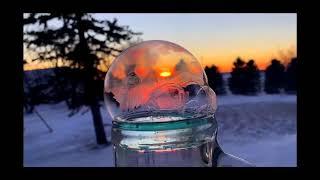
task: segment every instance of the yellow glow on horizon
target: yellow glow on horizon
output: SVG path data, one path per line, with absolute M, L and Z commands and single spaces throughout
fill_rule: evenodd
M 233 63 L 238 56 L 246 62 L 251 59 L 253 59 L 260 70 L 264 70 L 270 63 L 271 60 L 275 58 L 279 59 L 283 63 L 288 63 L 289 59 L 284 59 L 280 52 L 281 50 L 285 54 L 290 51 L 293 52 L 292 56 L 297 56 L 296 45 L 295 43 L 287 43 L 289 44 L 284 44 L 278 47 L 274 46 L 274 47 L 265 48 L 247 49 L 236 49 L 228 51 L 224 50 L 218 51 L 220 50 L 211 51 L 211 52 L 204 49 L 195 49 L 191 47 L 186 46 L 186 49 L 191 49 L 189 50 L 196 58 L 201 63 L 202 67 L 214 65 L 218 67 L 219 71 L 223 73 L 232 71 Z M 24 64 L 24 71 L 39 69 L 44 69 L 56 67 L 55 64 L 47 62 L 41 62 L 37 63 Z M 165 77 L 171 76 L 172 72 L 171 69 L 164 68 L 158 71 L 160 77 Z M 101 70 L 105 71 L 109 68 L 110 63 L 106 64 L 102 64 L 97 67 Z M 110 58 L 108 62 L 112 62 L 114 58 Z M 143 74 L 145 73 L 139 70 L 139 74 Z M 164 64 L 167 66 L 172 65 L 168 62 L 168 64 Z M 288 53 L 288 58 L 291 58 Z M 29 57 L 24 58 L 28 59 Z
M 218 67 L 219 71 L 224 73 L 227 72 L 231 72 L 233 67 L 233 62 L 239 57 L 246 62 L 249 60 L 253 59 L 260 70 L 264 70 L 270 64 L 272 59 L 276 58 L 286 65 L 292 57 L 296 57 L 297 55 L 296 44 L 290 42 L 289 44 L 281 46 L 281 48 L 276 47 L 255 49 L 240 50 L 238 49 L 233 51 L 227 52 L 209 52 L 197 50 L 193 51 L 194 56 L 197 58 L 203 67 L 208 66 L 214 65 Z M 287 57 L 282 56 L 281 53 L 282 51 Z M 292 54 L 288 53 L 292 51 Z

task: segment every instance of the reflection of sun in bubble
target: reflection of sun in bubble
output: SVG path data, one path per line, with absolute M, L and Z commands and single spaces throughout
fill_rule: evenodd
M 164 71 L 160 72 L 160 74 L 161 77 L 166 77 L 171 76 L 171 72 L 169 71 Z
M 194 56 L 185 49 L 175 44 L 165 41 L 153 40 L 155 41 L 146 41 L 131 47 L 121 53 L 113 62 L 106 75 L 105 84 L 105 100 L 108 111 L 112 118 L 123 116 L 127 116 L 127 114 L 151 113 L 156 112 L 174 111 L 175 113 L 187 111 L 196 111 L 207 103 L 210 109 L 209 105 L 214 104 L 215 94 L 209 94 L 209 89 L 204 89 L 204 94 L 198 94 L 199 89 L 207 87 L 207 80 L 201 65 Z M 214 107 L 209 110 L 214 112 Z

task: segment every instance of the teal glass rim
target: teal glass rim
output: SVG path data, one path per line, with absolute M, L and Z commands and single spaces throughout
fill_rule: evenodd
M 120 130 L 139 131 L 153 131 L 170 130 L 181 129 L 198 127 L 199 126 L 209 124 L 209 123 L 216 124 L 214 115 L 210 115 L 210 116 L 199 117 L 195 118 L 191 118 L 182 120 L 166 122 L 137 122 L 139 123 L 131 122 L 121 122 L 113 121 L 113 128 L 122 129 Z

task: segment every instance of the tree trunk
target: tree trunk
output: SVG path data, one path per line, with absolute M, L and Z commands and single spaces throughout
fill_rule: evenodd
M 88 45 L 88 43 L 84 35 L 85 33 L 84 26 L 83 22 L 81 18 L 84 15 L 81 13 L 76 13 L 76 18 L 78 22 L 79 40 L 79 46 L 81 50 L 80 53 L 82 53 L 80 57 L 84 65 L 84 69 L 85 69 L 84 73 L 86 73 L 85 78 L 85 94 L 86 104 L 89 105 L 91 110 L 93 121 L 96 137 L 97 144 L 105 144 L 109 143 L 107 141 L 105 132 L 99 104 L 97 99 L 96 101 L 96 95 L 94 90 L 95 86 L 93 78 L 94 78 L 94 74 L 93 59 L 91 59 L 90 55 L 90 51 Z
M 91 104 L 90 107 L 93 119 L 94 126 L 96 137 L 97 144 L 105 144 L 109 143 L 107 141 L 105 132 L 103 122 L 101 115 L 100 108 L 98 103 L 93 103 L 95 104 Z

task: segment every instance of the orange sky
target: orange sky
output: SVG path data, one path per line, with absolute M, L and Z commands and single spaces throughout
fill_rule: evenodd
M 213 64 L 217 66 L 221 72 L 230 72 L 232 69 L 232 64 L 235 59 L 239 56 L 244 60 L 247 61 L 250 59 L 254 59 L 260 70 L 264 70 L 270 63 L 271 59 L 276 58 L 280 59 L 282 62 L 286 63 L 289 61 L 292 54 L 296 57 L 296 47 L 290 46 L 287 48 L 282 50 L 276 49 L 263 52 L 256 52 L 256 54 L 251 53 L 249 52 L 235 53 L 231 53 L 224 56 L 218 55 L 213 55 L 209 53 L 206 54 L 202 52 L 196 52 L 192 53 L 198 60 L 200 62 L 203 67 L 212 65 Z M 28 64 L 24 65 L 24 70 L 43 69 L 54 67 L 51 63 L 39 63 L 35 62 Z M 241 54 L 242 55 L 237 55 L 237 54 Z M 293 51 L 294 53 L 290 52 Z
M 281 50 L 277 48 L 264 50 L 263 49 L 254 51 L 253 52 L 249 51 L 241 50 L 234 52 L 226 53 L 226 55 L 216 55 L 208 53 L 209 54 L 199 53 L 194 53 L 194 54 L 200 62 L 201 62 L 202 66 L 209 66 L 212 64 L 214 64 L 220 68 L 218 69 L 222 72 L 230 72 L 232 69 L 232 64 L 238 56 L 242 58 L 243 60 L 247 61 L 251 59 L 254 59 L 260 70 L 264 70 L 270 63 L 271 59 L 276 58 L 280 60 L 285 64 L 289 61 L 292 56 L 296 56 L 296 48 L 297 47 L 288 45 L 288 47 Z

